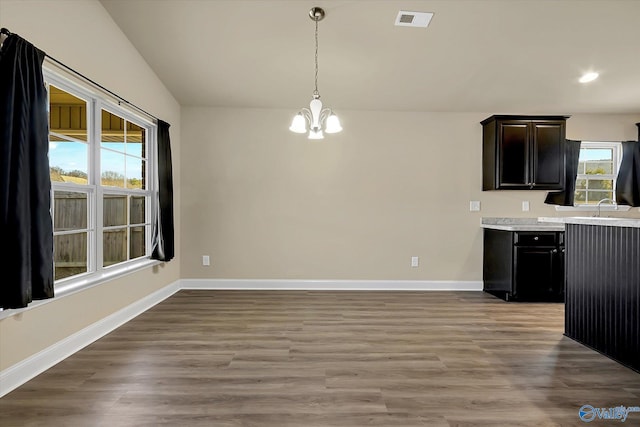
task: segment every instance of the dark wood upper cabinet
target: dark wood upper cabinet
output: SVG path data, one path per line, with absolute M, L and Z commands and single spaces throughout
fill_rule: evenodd
M 566 123 L 567 116 L 504 116 L 494 115 L 481 122 L 483 129 L 483 190 L 511 189 L 516 190 L 536 189 L 541 190 L 563 190 L 565 181 L 565 158 L 564 147 Z

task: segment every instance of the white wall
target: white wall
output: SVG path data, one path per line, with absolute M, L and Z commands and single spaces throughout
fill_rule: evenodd
M 344 132 L 311 142 L 305 135 L 292 134 L 287 128 L 294 112 L 283 110 L 182 107 L 184 165 L 182 209 L 182 277 L 188 278 L 336 279 L 425 280 L 482 281 L 482 234 L 479 224 L 483 216 L 537 217 L 558 215 L 554 207 L 544 204 L 545 191 L 481 191 L 482 161 L 482 129 L 479 122 L 493 113 L 420 113 L 341 111 Z M 567 121 L 567 137 L 585 140 L 636 140 L 640 114 L 632 115 L 576 115 Z M 468 212 L 471 199 L 482 201 L 482 212 Z M 201 266 L 201 255 L 211 255 L 212 267 Z M 410 268 L 410 256 L 420 256 L 419 268 Z M 530 212 L 522 212 L 521 206 L 523 200 L 530 200 Z M 639 215 L 637 208 L 629 215 Z
M 171 124 L 171 133 L 174 164 L 175 187 L 180 188 L 180 106 L 133 47 L 98 1 L 88 0 L 32 0 L 26 1 L 0 0 L 0 26 L 7 27 L 47 53 L 128 100 Z M 0 371 L 7 368 L 134 302 L 175 281 L 180 277 L 180 252 L 174 261 L 111 281 L 81 292 L 64 297 L 0 320 Z M 180 191 L 175 191 L 176 224 L 180 224 Z M 179 249 L 180 236 L 178 227 L 176 238 Z

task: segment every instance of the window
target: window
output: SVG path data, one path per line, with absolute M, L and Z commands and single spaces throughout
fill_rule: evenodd
M 150 257 L 152 197 L 153 193 L 152 180 L 152 141 L 156 134 L 155 125 L 118 105 L 114 105 L 80 85 L 73 84 L 51 73 L 45 72 L 49 97 L 49 118 L 50 122 L 49 145 L 50 175 L 52 183 L 52 212 L 54 227 L 54 262 L 56 283 L 101 273 L 108 269 Z
M 606 198 L 615 200 L 615 183 L 618 172 L 622 154 L 621 155 L 622 145 L 618 142 L 590 142 L 582 141 L 580 150 L 578 171 L 576 181 L 575 199 L 574 206 L 596 205 L 601 200 Z

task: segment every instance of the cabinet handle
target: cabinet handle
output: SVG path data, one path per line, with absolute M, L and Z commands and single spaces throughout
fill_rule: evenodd
M 534 238 L 535 241 L 538 241 L 539 239 L 538 235 L 537 237 L 536 235 Z
M 557 253 L 559 251 L 557 249 L 553 249 L 552 251 L 553 253 Z

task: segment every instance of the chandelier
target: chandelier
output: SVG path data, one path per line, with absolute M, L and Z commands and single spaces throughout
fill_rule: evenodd
M 325 14 L 324 9 L 317 7 L 313 7 L 309 12 L 309 16 L 315 23 L 315 86 L 309 108 L 302 108 L 300 112 L 295 116 L 289 129 L 293 132 L 298 133 L 306 133 L 308 129 L 308 139 L 323 139 L 325 131 L 328 134 L 340 132 L 342 129 L 338 117 L 334 114 L 330 108 L 323 108 L 323 106 L 318 89 L 318 22 L 324 18 Z

